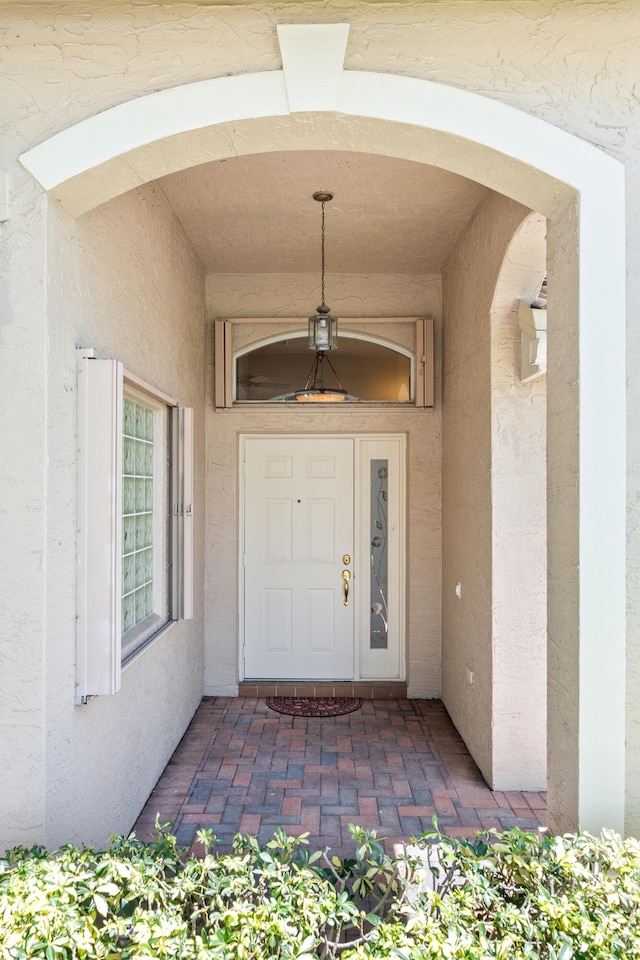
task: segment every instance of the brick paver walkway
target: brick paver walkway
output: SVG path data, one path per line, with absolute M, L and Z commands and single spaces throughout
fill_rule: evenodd
M 261 842 L 267 842 L 280 824 L 290 836 L 308 832 L 311 849 L 330 848 L 343 856 L 353 850 L 348 823 L 374 828 L 391 854 L 395 845 L 432 827 L 434 813 L 444 834 L 474 837 L 476 830 L 514 826 L 532 830 L 546 822 L 546 794 L 493 792 L 486 785 L 439 700 L 365 700 L 360 711 L 341 717 L 304 719 L 276 714 L 259 698 L 205 698 L 134 827 L 137 837 L 150 839 L 157 812 L 162 823 L 171 821 L 180 844 L 202 852 L 194 837 L 199 827 L 211 828 L 226 850 L 237 832 L 256 834 Z

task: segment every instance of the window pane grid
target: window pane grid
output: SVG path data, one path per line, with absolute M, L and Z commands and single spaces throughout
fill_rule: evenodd
M 123 415 L 123 496 L 122 539 L 123 543 L 122 564 L 122 633 L 146 618 L 153 611 L 153 411 L 145 406 L 125 397 Z

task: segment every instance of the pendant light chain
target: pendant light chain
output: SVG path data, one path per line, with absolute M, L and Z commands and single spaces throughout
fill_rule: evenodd
M 325 201 L 322 201 L 321 222 L 321 302 L 324 307 L 325 304 Z
M 337 402 L 350 399 L 339 378 L 329 357 L 329 351 L 337 348 L 337 318 L 330 315 L 330 308 L 325 302 L 325 203 L 333 199 L 333 194 L 327 191 L 316 191 L 313 195 L 313 199 L 321 204 L 321 302 L 315 315 L 309 318 L 308 324 L 309 342 L 309 349 L 314 351 L 314 359 L 304 387 L 292 395 L 294 400 L 304 402 Z M 325 387 L 324 380 L 325 365 L 330 370 L 338 385 L 337 388 Z

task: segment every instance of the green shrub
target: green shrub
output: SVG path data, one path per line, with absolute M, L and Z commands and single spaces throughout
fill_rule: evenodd
M 538 958 L 549 960 L 585 960 L 595 958 L 640 958 L 640 843 L 606 832 L 600 840 L 585 834 L 556 837 L 524 833 L 514 828 L 499 836 L 492 831 L 474 842 L 438 837 L 438 847 L 422 845 L 408 861 L 407 879 L 395 908 L 404 920 L 382 923 L 345 959 L 389 957 L 416 958 L 442 957 L 468 960 Z M 433 889 L 425 889 L 424 874 L 431 873 Z
M 234 854 L 214 856 L 208 851 L 203 859 L 191 858 L 182 863 L 174 837 L 161 831 L 158 843 L 146 845 L 133 838 L 114 840 L 106 853 L 64 847 L 49 857 L 41 849 L 12 851 L 0 879 L 0 946 L 3 958 L 43 957 L 52 960 L 63 958 L 169 957 L 186 958 L 266 957 L 299 958 L 312 953 L 318 942 L 317 931 L 347 919 L 353 908 L 342 903 L 335 889 L 308 866 L 294 862 L 298 842 L 281 835 L 262 850 L 252 837 L 236 838 Z M 207 847 L 211 839 L 204 833 L 203 840 Z
M 356 854 L 347 860 L 306 850 L 303 838 L 289 839 L 281 829 L 263 849 L 252 836 L 237 836 L 232 854 L 215 854 L 210 831 L 199 832 L 204 858 L 183 858 L 172 835 L 160 829 L 157 843 L 145 844 L 132 837 L 114 839 L 106 852 L 65 846 L 51 855 L 40 848 L 13 850 L 0 865 L 0 956 L 5 960 L 38 957 L 54 960 L 93 958 L 177 958 L 185 960 L 281 958 L 285 960 L 351 960 L 447 958 L 539 958 L 557 960 L 584 958 L 640 958 L 640 844 L 607 833 L 600 840 L 584 835 L 555 838 L 513 830 L 468 841 L 447 839 L 435 831 L 423 837 L 406 857 L 391 861 L 373 833 L 352 827 Z

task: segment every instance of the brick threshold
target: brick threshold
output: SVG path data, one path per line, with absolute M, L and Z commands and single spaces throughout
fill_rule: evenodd
M 275 682 L 271 680 L 247 680 L 240 682 L 238 696 L 263 698 L 274 696 L 307 697 L 359 697 L 363 699 L 405 700 L 407 696 L 407 686 L 405 682 L 374 681 L 283 681 Z

